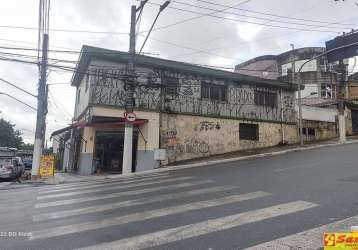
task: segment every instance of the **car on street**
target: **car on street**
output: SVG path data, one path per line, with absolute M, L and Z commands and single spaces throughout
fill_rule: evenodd
M 24 171 L 25 169 L 24 163 L 22 161 L 20 157 L 14 157 L 16 158 L 7 159 L 3 160 L 0 166 L 0 179 L 15 179 L 20 177 Z
M 28 169 L 32 169 L 32 160 L 23 160 L 24 166 L 26 170 Z

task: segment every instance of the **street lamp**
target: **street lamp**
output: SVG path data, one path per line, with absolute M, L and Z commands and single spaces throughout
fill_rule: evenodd
M 152 31 L 154 26 L 158 19 L 160 14 L 161 14 L 161 12 L 165 10 L 170 3 L 170 1 L 166 1 L 163 5 L 160 6 L 159 11 L 149 31 L 141 48 L 139 52 L 140 55 Z

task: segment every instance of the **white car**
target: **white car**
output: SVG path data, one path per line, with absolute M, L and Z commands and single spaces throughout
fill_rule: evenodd
M 20 157 L 15 157 L 17 158 L 7 159 L 3 160 L 0 164 L 0 179 L 13 179 L 17 178 L 21 176 L 24 170 L 24 165 Z

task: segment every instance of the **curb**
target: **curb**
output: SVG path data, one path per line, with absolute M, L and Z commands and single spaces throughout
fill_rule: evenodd
M 281 155 L 293 152 L 298 152 L 322 148 L 353 144 L 358 143 L 358 140 L 353 140 L 351 141 L 334 143 L 317 145 L 304 147 L 300 147 L 284 150 L 259 154 L 246 156 L 237 157 L 225 159 L 215 160 L 196 163 L 190 164 L 179 165 L 155 169 L 136 173 L 120 174 L 116 175 L 94 176 L 89 176 L 87 179 L 86 177 L 82 180 L 65 181 L 64 177 L 55 176 L 56 181 L 52 183 L 45 183 L 47 184 L 54 185 L 66 183 L 76 183 L 92 181 L 98 180 L 115 179 L 125 179 L 128 177 L 139 176 L 153 173 L 157 173 L 191 168 L 208 166 L 223 163 L 228 163 L 246 160 L 263 158 L 265 157 Z
M 168 167 L 167 170 L 173 170 L 204 166 L 213 165 L 221 163 L 227 163 L 252 159 L 257 159 L 265 157 L 272 156 L 281 155 L 293 152 L 298 152 L 321 148 L 337 146 L 353 144 L 358 143 L 358 140 L 353 140 L 355 141 L 351 141 L 340 143 L 342 142 L 327 144 L 316 145 L 314 146 L 300 147 L 284 150 L 259 154 L 232 158 L 217 160 L 210 161 L 197 163 L 183 165 L 179 165 L 171 167 Z M 165 168 L 161 169 L 159 170 L 164 170 Z

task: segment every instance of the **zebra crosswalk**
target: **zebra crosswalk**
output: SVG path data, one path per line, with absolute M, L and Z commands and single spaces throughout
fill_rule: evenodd
M 121 179 L 99 180 L 89 182 L 75 183 L 39 188 L 33 216 L 33 225 L 29 242 L 35 243 L 41 241 L 51 242 L 51 240 L 64 239 L 78 235 L 95 234 L 94 238 L 87 241 L 74 242 L 69 249 L 124 249 L 167 248 L 172 244 L 205 236 L 237 229 L 257 223 L 263 223 L 268 220 L 278 220 L 283 216 L 303 213 L 319 207 L 318 203 L 302 200 L 290 200 L 275 202 L 275 194 L 262 190 L 255 190 L 251 192 L 243 191 L 238 185 L 219 185 L 215 180 L 195 177 L 178 176 L 161 173 L 156 175 L 128 177 Z M 270 249 L 295 249 L 283 247 L 287 246 L 304 248 L 306 247 L 322 247 L 322 232 L 330 228 L 336 229 L 347 225 L 346 221 L 335 223 L 306 232 L 302 232 L 248 248 L 249 250 Z M 202 214 L 197 219 L 180 221 L 181 219 L 196 213 Z M 163 227 L 157 222 L 167 218 L 171 218 Z M 110 233 L 117 228 L 122 228 L 123 234 Z M 139 225 L 143 223 L 143 230 L 138 230 L 133 225 Z M 194 245 L 185 249 L 197 249 Z M 101 238 L 102 233 L 105 240 L 96 240 Z M 313 239 L 309 240 L 310 235 L 315 235 Z M 178 217 L 178 224 L 174 221 Z M 206 243 L 200 242 L 201 246 Z

